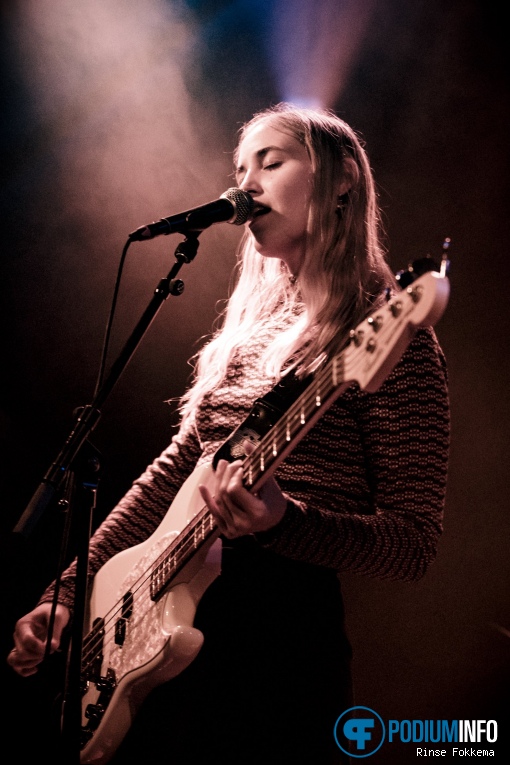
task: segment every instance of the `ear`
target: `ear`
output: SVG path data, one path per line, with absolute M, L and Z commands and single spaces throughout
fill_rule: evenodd
M 355 185 L 356 185 L 359 179 L 359 169 L 354 159 L 350 157 L 346 157 L 344 160 L 342 178 L 337 187 L 337 193 L 339 197 L 345 194 Z

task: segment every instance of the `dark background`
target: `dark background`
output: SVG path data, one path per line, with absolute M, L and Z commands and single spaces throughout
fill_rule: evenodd
M 396 272 L 427 253 L 439 258 L 445 237 L 451 237 L 451 298 L 436 331 L 448 359 L 452 416 L 452 446 L 444 533 L 436 562 L 419 584 L 386 583 L 343 574 L 350 635 L 354 647 L 356 700 L 390 719 L 497 719 L 501 733 L 495 749 L 501 758 L 508 738 L 508 697 L 510 658 L 508 447 L 509 358 L 508 259 L 509 106 L 505 27 L 492 5 L 474 1 L 266 2 L 91 2 L 79 10 L 44 0 L 2 5 L 1 145 L 2 199 L 1 289 L 2 295 L 1 514 L 4 605 L 2 652 L 8 653 L 14 621 L 32 606 L 56 569 L 62 520 L 54 508 L 45 513 L 27 540 L 10 534 L 72 428 L 74 408 L 91 402 L 120 255 L 128 233 L 144 223 L 215 198 L 231 185 L 231 155 L 239 125 L 258 109 L 284 99 L 317 96 L 362 134 L 378 181 L 392 267 Z M 183 296 L 167 300 L 105 406 L 91 441 L 101 452 L 103 471 L 94 521 L 96 525 L 171 437 L 176 423 L 175 406 L 165 402 L 182 394 L 190 371 L 188 363 L 226 296 L 240 229 L 222 224 L 203 233 L 197 259 L 180 273 L 186 284 Z M 40 676 L 23 681 L 4 668 L 2 675 L 8 709 L 3 740 L 11 742 L 18 762 L 30 761 L 32 751 L 47 750 L 48 710 L 61 676 L 58 662 Z M 109 361 L 113 361 L 175 258 L 176 236 L 131 246 L 123 275 Z M 414 745 L 393 746 L 371 757 L 369 762 L 401 765 L 415 760 Z

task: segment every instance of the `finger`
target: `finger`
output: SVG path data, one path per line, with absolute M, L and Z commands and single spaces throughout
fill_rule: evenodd
M 67 611 L 63 612 L 57 607 L 53 629 L 53 637 L 51 643 L 51 651 L 59 651 L 63 633 L 69 621 L 69 615 Z
M 30 655 L 35 657 L 40 655 L 43 650 L 44 644 L 42 640 L 28 630 L 14 632 L 14 646 L 20 655 Z
M 32 667 L 37 665 L 44 659 L 46 644 L 42 641 L 29 636 L 26 640 L 21 641 L 15 636 L 14 647 L 8 657 L 9 663 L 13 666 L 14 661 L 16 664 L 16 669 L 27 666 Z
M 248 456 L 253 453 L 256 447 L 256 444 L 255 444 L 251 441 L 247 439 L 243 442 L 243 447 L 246 455 Z
M 36 659 L 38 660 L 23 658 L 16 648 L 12 649 L 7 658 L 7 664 L 15 671 L 22 676 L 28 676 L 36 673 L 42 658 Z
M 202 497 L 213 516 L 221 533 L 224 534 L 229 534 L 229 528 L 232 518 L 229 508 L 217 497 L 212 495 L 206 485 L 199 485 L 198 487 Z
M 221 497 L 234 512 L 245 514 L 250 514 L 256 509 L 257 497 L 247 489 L 244 483 L 244 474 L 242 465 L 231 472 L 229 481 L 221 493 Z
M 219 486 L 223 482 L 225 474 L 229 468 L 232 463 L 231 463 L 226 460 L 222 459 L 219 460 L 215 469 L 215 475 L 216 485 Z
M 237 496 L 242 486 L 242 463 L 237 461 L 230 463 L 223 460 L 217 475 L 216 488 L 214 496 L 217 502 L 224 506 L 231 512 L 244 509 L 237 503 Z
M 210 492 L 207 486 L 203 484 L 198 484 L 198 488 L 202 498 L 208 507 L 212 505 L 214 498 Z

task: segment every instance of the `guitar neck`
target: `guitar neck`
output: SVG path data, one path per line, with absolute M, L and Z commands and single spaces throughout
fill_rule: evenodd
M 351 384 L 356 383 L 366 392 L 375 392 L 390 373 L 420 326 L 433 326 L 443 313 L 449 297 L 449 280 L 437 272 L 427 272 L 373 313 L 350 333 L 350 341 L 346 348 L 322 365 L 313 376 L 303 391 L 274 423 L 268 426 L 252 452 L 242 459 L 243 483 L 249 491 L 256 492 L 289 454 L 323 414 Z M 161 581 L 166 582 L 174 576 L 173 566 L 182 566 L 193 552 L 217 530 L 214 518 L 205 506 L 190 522 L 172 548 L 172 561 L 161 560 Z M 251 421 L 255 406 L 248 418 L 220 448 L 215 457 L 227 455 L 229 442 L 236 442 L 237 447 L 246 422 Z M 263 415 L 259 402 L 256 419 Z
M 214 517 L 205 505 L 189 522 L 170 546 L 164 550 L 152 566 L 150 573 L 150 592 L 152 600 L 157 601 L 165 592 L 169 584 L 200 549 L 218 530 Z
M 322 415 L 351 384 L 356 383 L 366 392 L 375 392 L 393 369 L 420 326 L 433 326 L 443 313 L 449 297 L 449 281 L 445 276 L 434 271 L 429 271 L 374 312 L 350 333 L 350 341 L 346 348 L 319 368 L 306 388 L 285 413 L 261 439 L 251 454 L 243 460 L 243 483 L 252 491 L 256 491 L 275 470 Z
M 106 763 L 128 730 L 134 711 L 147 692 L 156 685 L 175 676 L 190 664 L 202 645 L 203 635 L 193 625 L 196 604 L 221 570 L 216 540 L 220 532 L 212 514 L 203 502 L 199 487 L 206 484 L 214 492 L 214 467 L 218 459 L 242 459 L 243 482 L 249 491 L 255 492 L 275 470 L 333 402 L 354 382 L 367 393 L 377 390 L 396 364 L 420 325 L 433 325 L 442 314 L 449 295 L 448 279 L 429 271 L 370 316 L 351 333 L 351 341 L 342 352 L 321 365 L 311 376 L 293 382 L 289 377 L 256 402 L 246 420 L 217 451 L 211 464 L 198 465 L 181 487 L 158 529 L 144 542 L 113 556 L 96 574 L 89 606 L 91 630 L 83 642 L 81 682 L 84 692 L 82 702 L 81 763 Z M 247 438 L 255 445 L 251 454 L 245 456 L 244 444 Z M 160 600 L 168 593 L 168 601 Z
M 344 377 L 343 354 L 339 354 L 326 364 L 316 375 L 305 390 L 256 446 L 253 452 L 243 460 L 243 482 L 246 488 L 253 492 L 257 491 L 260 487 L 290 453 L 307 432 L 311 429 L 327 408 L 342 394 L 349 384 Z

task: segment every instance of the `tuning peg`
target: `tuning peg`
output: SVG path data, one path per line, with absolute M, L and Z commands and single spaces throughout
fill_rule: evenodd
M 447 275 L 449 271 L 450 263 L 447 256 L 447 251 L 452 241 L 448 236 L 443 243 L 443 251 L 440 263 L 438 263 L 429 254 L 425 257 L 413 261 L 406 270 L 402 270 L 395 274 L 395 278 L 403 290 L 411 284 L 418 278 L 424 274 L 431 271 L 438 271 L 443 277 Z

